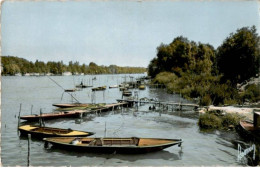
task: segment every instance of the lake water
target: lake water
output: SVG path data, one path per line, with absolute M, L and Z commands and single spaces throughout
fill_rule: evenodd
M 46 126 L 75 129 L 95 132 L 95 137 L 114 137 L 130 137 L 175 138 L 184 140 L 182 147 L 174 146 L 158 152 L 136 155 L 105 154 L 85 153 L 70 152 L 65 150 L 57 149 L 45 149 L 43 141 L 32 139 L 31 143 L 30 162 L 30 166 L 52 166 L 56 167 L 65 166 L 71 166 L 75 167 L 90 166 L 106 167 L 117 166 L 133 166 L 137 167 L 148 166 L 172 167 L 179 166 L 191 167 L 196 166 L 246 166 L 246 161 L 237 162 L 237 142 L 242 140 L 235 131 L 227 131 L 201 132 L 197 124 L 199 115 L 195 111 L 186 108 L 182 111 L 149 111 L 149 104 L 137 108 L 125 108 L 121 110 L 106 112 L 99 114 L 90 114 L 80 118 L 50 120 L 45 122 Z M 27 166 L 27 158 L 28 142 L 26 138 L 20 138 L 17 132 L 17 127 L 20 104 L 22 104 L 21 115 L 26 115 L 31 114 L 31 107 L 34 114 L 39 114 L 41 108 L 43 113 L 47 113 L 54 110 L 53 103 L 60 103 L 71 102 L 71 96 L 62 92 L 65 91 L 47 77 L 8 77 L 2 77 L 1 143 L 1 158 L 2 166 Z M 75 98 L 84 103 L 115 103 L 116 99 L 120 99 L 122 95 L 118 88 L 99 91 L 92 94 L 91 89 L 87 88 L 75 93 Z M 154 89 L 146 88 L 146 90 L 132 90 L 137 92 L 139 97 L 156 98 L 163 101 L 180 101 L 179 95 L 167 94 L 164 89 Z M 91 79 L 95 76 L 54 76 L 50 77 L 64 88 L 73 88 L 82 80 L 91 85 Z M 97 75 L 93 85 L 98 86 L 119 84 L 124 81 L 125 77 L 129 82 L 129 75 Z M 133 74 L 135 78 L 143 75 Z M 180 99 L 184 102 L 190 103 L 184 99 Z

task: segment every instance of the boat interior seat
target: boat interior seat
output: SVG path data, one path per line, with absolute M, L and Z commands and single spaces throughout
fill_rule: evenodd
M 132 137 L 133 144 L 137 146 L 138 146 L 139 142 L 140 139 L 137 137 Z
M 95 145 L 98 146 L 102 146 L 103 144 L 103 140 L 99 138 L 95 139 Z

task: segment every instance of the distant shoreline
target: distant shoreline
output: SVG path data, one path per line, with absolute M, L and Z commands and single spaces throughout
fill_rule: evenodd
M 65 64 L 61 61 L 56 62 L 52 61 L 49 61 L 46 63 L 42 61 L 37 60 L 34 62 L 26 60 L 27 59 L 11 56 L 2 56 L 1 59 L 1 73 L 4 77 L 6 75 L 29 76 L 34 75 L 32 76 L 53 75 L 86 75 L 91 74 L 89 75 L 104 74 L 123 74 L 142 73 L 147 72 L 147 68 L 141 67 L 124 67 L 113 65 L 106 66 L 102 65 L 100 65 L 100 66 L 93 62 L 91 62 L 88 64 L 81 64 L 77 62 L 70 61 L 68 65 Z
M 54 74 L 50 73 L 44 74 L 34 73 L 30 73 L 24 74 L 24 75 L 19 73 L 14 75 L 8 75 L 6 74 L 0 76 L 4 76 L 17 77 L 22 77 L 37 76 L 35 77 L 44 76 L 78 76 L 93 75 L 91 76 L 100 75 L 112 75 L 127 74 L 146 74 L 146 72 L 141 72 L 143 73 L 106 73 L 90 74 L 83 74 L 85 73 L 77 74 Z

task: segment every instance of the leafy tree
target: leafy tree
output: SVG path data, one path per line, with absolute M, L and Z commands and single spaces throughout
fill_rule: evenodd
M 211 45 L 207 44 L 196 43 L 192 41 L 191 42 L 186 38 L 181 36 L 174 39 L 169 45 L 161 44 L 157 49 L 157 58 L 152 59 L 148 67 L 148 72 L 151 77 L 155 77 L 158 73 L 166 71 L 167 72 L 172 72 L 180 77 L 182 73 L 188 71 L 192 73 L 198 74 L 202 73 L 210 73 L 212 70 L 212 66 L 215 59 L 215 53 L 214 49 Z
M 231 33 L 229 37 L 227 37 L 221 46 L 217 50 L 217 66 L 220 73 L 223 74 L 223 81 L 230 80 L 233 86 L 246 80 L 254 76 L 259 73 L 260 51 L 259 47 L 260 39 L 256 31 L 255 25 L 251 28 L 245 27 L 238 29 L 235 34 Z
M 15 75 L 16 73 L 20 73 L 20 69 L 18 65 L 16 64 L 10 63 L 12 64 L 9 64 L 5 65 L 4 70 L 5 73 L 11 75 Z

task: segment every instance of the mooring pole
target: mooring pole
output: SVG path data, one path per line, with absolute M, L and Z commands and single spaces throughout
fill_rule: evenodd
M 30 165 L 30 146 L 31 134 L 28 134 L 28 151 L 27 164 L 28 168 Z
M 106 123 L 105 121 L 105 126 L 104 137 L 106 137 Z
M 83 115 L 83 113 L 80 113 L 79 116 L 80 119 L 82 119 Z
M 19 128 L 20 124 L 20 116 L 22 105 L 20 102 L 20 106 L 18 118 L 18 126 L 17 130 Z
M 32 116 L 33 105 L 31 105 L 31 114 Z

